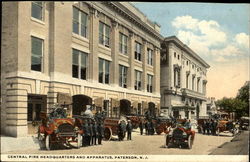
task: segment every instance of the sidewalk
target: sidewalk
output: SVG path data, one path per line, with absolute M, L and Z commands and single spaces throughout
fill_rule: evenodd
M 31 136 L 25 137 L 17 137 L 19 138 L 5 136 L 1 136 L 1 153 L 5 153 L 9 151 L 16 151 L 26 149 L 31 149 L 29 148 L 36 149 L 40 149 L 38 141 L 35 135 Z

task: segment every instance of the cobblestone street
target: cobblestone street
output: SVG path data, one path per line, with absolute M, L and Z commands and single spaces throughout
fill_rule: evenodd
M 91 146 L 87 147 L 82 147 L 79 149 L 61 149 L 46 151 L 48 150 L 28 149 L 23 149 L 22 151 L 18 151 L 6 152 L 8 153 L 23 154 L 27 153 L 32 154 L 112 154 L 127 154 L 140 155 L 144 154 L 153 155 L 190 155 L 188 154 L 197 155 L 207 155 L 211 153 L 215 149 L 226 142 L 230 142 L 232 138 L 231 134 L 226 134 L 219 136 L 212 136 L 204 135 L 196 133 L 193 148 L 190 150 L 186 148 L 173 148 L 175 147 L 167 148 L 163 148 L 164 140 L 164 134 L 158 135 L 149 136 L 143 135 L 144 136 L 139 135 L 139 129 L 132 133 L 132 141 L 125 140 L 121 142 L 114 139 L 111 141 L 103 141 L 102 145 Z

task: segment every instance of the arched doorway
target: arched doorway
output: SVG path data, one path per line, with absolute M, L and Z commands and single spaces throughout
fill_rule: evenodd
M 131 113 L 131 102 L 130 101 L 126 99 L 122 99 L 121 101 L 120 99 L 120 115 L 126 115 Z
M 148 104 L 148 108 L 150 116 L 154 116 L 155 118 L 156 114 L 155 109 L 155 104 L 153 102 L 149 102 Z
M 92 105 L 92 98 L 88 96 L 84 95 L 75 95 L 71 98 L 73 98 L 73 115 L 80 115 L 82 111 L 85 111 L 86 109 L 86 105 Z

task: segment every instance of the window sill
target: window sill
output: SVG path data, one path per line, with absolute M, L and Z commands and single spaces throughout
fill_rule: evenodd
M 44 72 L 40 71 L 31 70 L 31 73 L 41 75 L 43 75 L 43 73 Z
M 89 39 L 80 35 L 73 33 L 72 32 L 72 37 L 73 37 L 82 41 L 89 43 Z
M 134 61 L 140 64 L 142 64 L 142 61 L 140 61 L 135 59 Z
M 147 63 L 148 67 L 153 68 L 155 66 L 148 64 Z
M 42 25 L 45 25 L 45 22 L 41 20 L 31 17 L 31 20 Z
M 109 48 L 101 44 L 99 44 L 98 47 L 104 49 L 105 50 L 109 50 L 107 51 L 111 52 L 111 48 Z
M 119 56 L 126 57 L 124 58 L 128 58 L 130 57 L 126 54 L 120 53 L 119 51 Z

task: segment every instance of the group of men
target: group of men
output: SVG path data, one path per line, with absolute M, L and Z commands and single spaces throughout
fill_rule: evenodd
M 102 144 L 102 140 L 104 136 L 104 127 L 103 122 L 98 122 L 98 124 L 95 120 L 91 119 L 85 119 L 83 125 L 82 146 L 86 147 L 87 146 L 95 145 L 99 144 L 100 145 Z
M 204 120 L 203 124 L 202 125 L 203 130 L 203 134 L 212 135 L 216 135 L 216 129 L 218 124 L 219 123 L 215 120 L 209 119 L 211 120 Z
M 123 141 L 123 140 L 125 136 L 127 131 L 127 140 L 132 140 L 132 131 L 133 127 L 130 120 L 129 119 L 127 125 L 126 122 L 123 120 L 119 122 L 118 127 L 118 139 L 119 141 Z
M 145 134 L 148 135 L 154 135 L 155 131 L 155 127 L 153 122 L 151 121 L 143 121 L 141 120 L 139 124 L 140 132 L 141 135 L 143 135 L 143 131 L 145 127 Z

